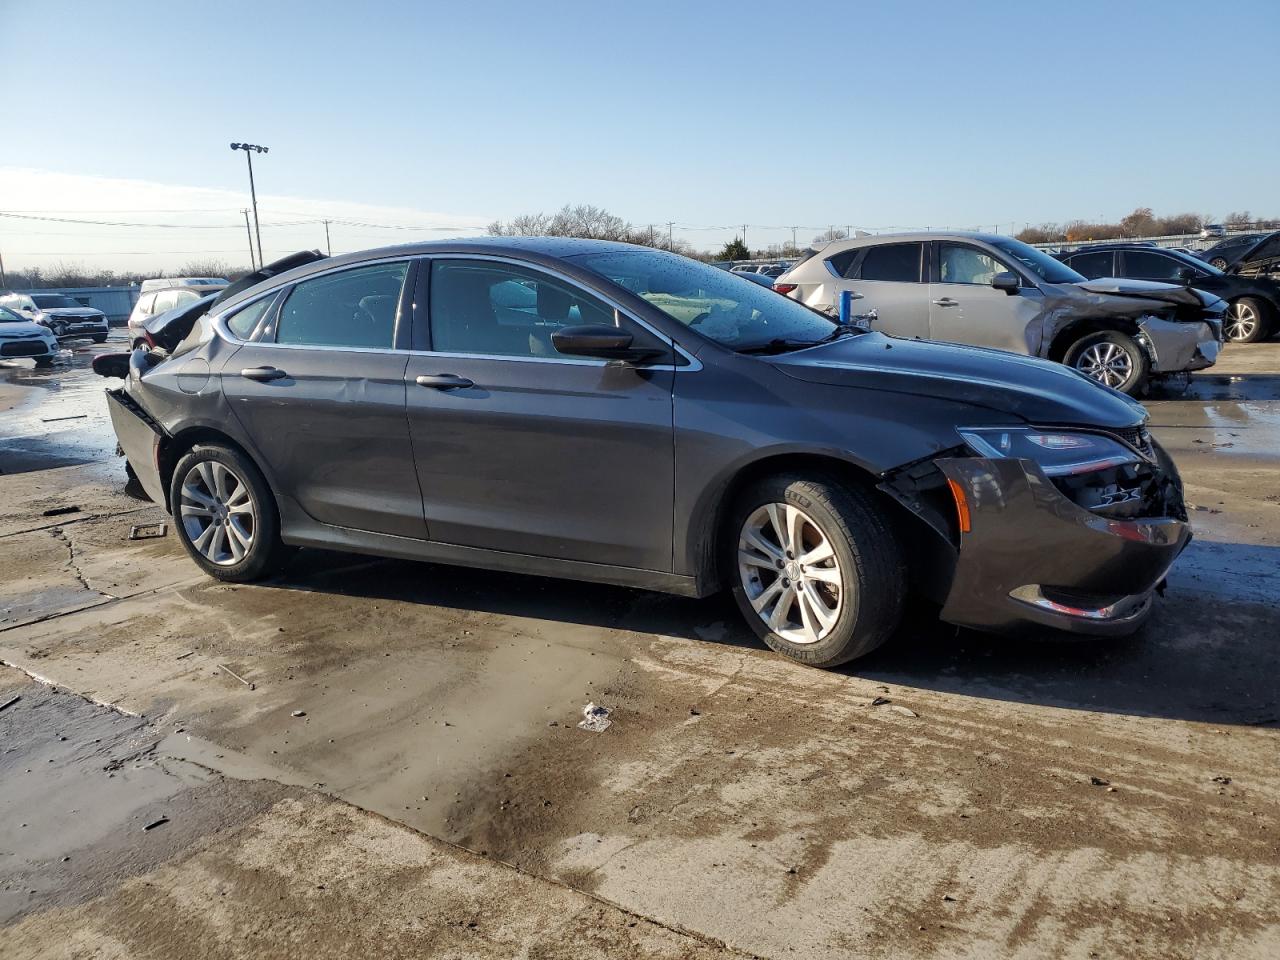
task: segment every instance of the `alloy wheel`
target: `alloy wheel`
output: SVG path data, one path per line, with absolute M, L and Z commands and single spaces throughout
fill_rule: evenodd
M 1118 389 L 1128 381 L 1133 371 L 1133 362 L 1127 351 L 1114 342 L 1104 341 L 1089 346 L 1081 352 L 1075 363 L 1076 368 L 1086 375 L 1108 386 Z
M 739 538 L 737 557 L 741 585 L 753 609 L 770 630 L 784 639 L 797 644 L 816 644 L 830 633 L 839 619 L 844 603 L 846 586 L 839 563 L 829 538 L 809 515 L 790 504 L 770 503 L 757 508 L 744 522 Z
M 1257 327 L 1259 320 L 1256 310 L 1250 305 L 1242 302 L 1230 304 L 1225 325 L 1225 334 L 1228 339 L 1234 341 L 1245 340 L 1253 335 Z
M 249 487 L 243 478 L 223 463 L 212 460 L 203 460 L 191 467 L 181 483 L 179 513 L 186 535 L 196 550 L 212 563 L 222 566 L 230 566 L 242 561 L 252 548 L 258 525 L 258 519 Z

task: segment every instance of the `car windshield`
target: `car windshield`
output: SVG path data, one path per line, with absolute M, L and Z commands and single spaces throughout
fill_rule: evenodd
M 82 305 L 65 295 L 52 294 L 50 295 L 34 295 L 33 299 L 37 306 L 43 309 L 77 308 Z
M 1087 280 L 1084 276 L 1040 250 L 1025 243 L 1009 237 L 986 238 L 988 243 L 1016 259 L 1025 267 L 1046 281 L 1052 283 L 1078 283 Z
M 30 322 L 17 314 L 3 307 L 0 307 L 0 323 L 12 323 L 16 322 L 25 323 Z
M 800 348 L 831 339 L 840 328 L 834 321 L 809 308 L 766 287 L 729 272 L 677 255 L 655 250 L 580 255 L 571 259 L 637 294 L 666 315 L 724 346 L 740 351 Z

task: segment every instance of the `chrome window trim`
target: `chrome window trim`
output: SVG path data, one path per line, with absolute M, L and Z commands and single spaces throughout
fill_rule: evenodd
M 676 372 L 702 370 L 702 364 L 673 338 L 656 329 L 650 324 L 635 316 L 625 307 L 609 296 L 584 288 L 580 281 L 539 263 L 533 263 L 508 256 L 464 253 L 453 254 L 442 253 L 421 256 L 429 270 L 432 260 L 471 260 L 509 264 L 544 273 L 607 304 L 625 318 L 659 339 L 670 344 L 686 361 L 686 365 L 668 364 L 648 364 L 637 367 L 643 369 L 671 367 Z M 490 359 L 545 361 L 576 364 L 606 365 L 615 361 L 546 357 L 497 356 L 455 353 L 438 353 L 434 351 L 409 351 L 418 355 L 435 356 L 470 357 Z M 430 306 L 428 301 L 427 310 L 429 316 Z

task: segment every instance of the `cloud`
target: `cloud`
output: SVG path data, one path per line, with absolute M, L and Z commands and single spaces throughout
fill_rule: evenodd
M 248 192 L 63 173 L 20 167 L 0 167 L 0 196 L 6 199 L 0 218 L 0 252 L 7 268 L 48 267 L 59 262 L 130 271 L 172 270 L 189 261 L 215 259 L 238 265 L 249 264 L 249 246 L 242 209 L 249 206 Z M 297 250 L 326 246 L 323 219 L 331 219 L 330 238 L 335 253 L 390 244 L 481 233 L 492 217 L 449 214 L 416 209 L 260 193 L 258 202 L 264 256 L 269 260 Z

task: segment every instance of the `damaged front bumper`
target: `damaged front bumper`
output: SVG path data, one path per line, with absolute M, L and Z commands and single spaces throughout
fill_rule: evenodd
M 999 632 L 1018 632 L 1032 624 L 1080 634 L 1112 636 L 1132 633 L 1147 619 L 1154 592 L 1191 538 L 1189 524 L 1175 516 L 1117 519 L 1084 508 L 1069 500 L 1035 464 L 1028 460 L 959 457 L 935 461 L 964 504 L 958 554 L 940 618 L 954 624 Z
M 1176 373 L 1200 370 L 1212 366 L 1216 361 L 1223 341 L 1222 324 L 1219 320 L 1199 321 L 1172 321 L 1149 316 L 1139 320 L 1139 341 L 1149 353 L 1151 371 L 1156 374 Z

